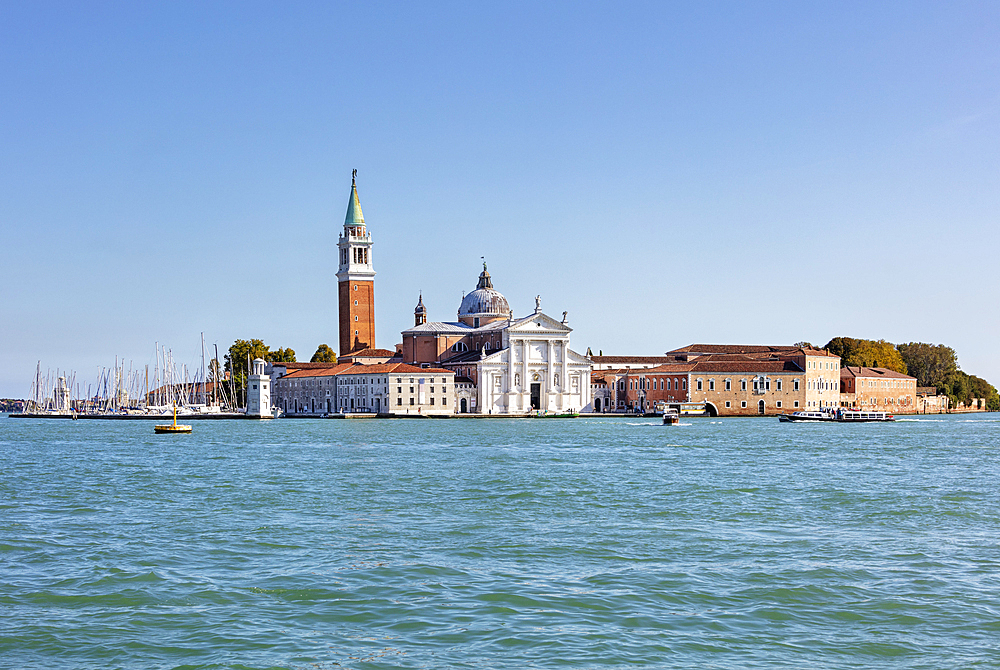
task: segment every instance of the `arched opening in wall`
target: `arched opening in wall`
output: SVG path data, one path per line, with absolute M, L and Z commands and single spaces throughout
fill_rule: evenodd
M 760 415 L 764 415 L 765 413 L 765 401 L 763 400 L 759 400 L 758 403 L 758 414 Z
M 460 412 L 462 413 L 466 413 L 468 412 L 467 401 L 464 397 L 460 401 Z
M 719 413 L 718 409 L 714 404 L 710 402 L 706 402 L 706 410 L 710 417 L 718 417 Z
M 594 406 L 595 412 L 600 412 L 601 410 L 601 399 L 599 398 L 595 398 L 594 402 Z

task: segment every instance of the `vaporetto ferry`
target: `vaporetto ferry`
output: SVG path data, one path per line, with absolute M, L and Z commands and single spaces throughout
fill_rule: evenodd
M 800 411 L 789 414 L 779 415 L 779 422 L 831 422 L 850 423 L 873 422 L 890 422 L 895 421 L 895 417 L 890 413 L 882 411 L 865 411 L 849 409 L 833 408 L 813 411 Z

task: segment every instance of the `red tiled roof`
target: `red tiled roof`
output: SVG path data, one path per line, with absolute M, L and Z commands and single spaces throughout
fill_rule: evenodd
M 453 371 L 440 368 L 423 368 L 401 363 L 384 363 L 367 365 L 359 363 L 339 363 L 334 366 L 326 363 L 324 368 L 317 368 L 297 370 L 286 375 L 280 379 L 296 379 L 312 377 L 318 377 L 348 375 L 386 374 L 454 374 Z
M 628 370 L 624 374 L 633 376 L 652 375 L 670 375 L 694 373 L 727 373 L 731 374 L 750 373 L 756 374 L 770 372 L 787 372 L 802 373 L 801 368 L 791 361 L 775 359 L 769 360 L 755 360 L 750 358 L 731 360 L 715 360 L 714 356 L 710 357 L 706 356 L 687 363 L 678 363 L 663 365 L 653 368 Z
M 333 367 L 338 363 L 322 362 L 271 362 L 272 367 L 283 367 L 289 370 L 326 369 Z
M 345 375 L 380 374 L 454 374 L 454 371 L 448 370 L 441 368 L 424 368 L 402 363 L 383 363 L 370 365 L 354 364 L 339 374 Z
M 590 357 L 594 363 L 603 364 L 626 364 L 635 363 L 640 364 L 663 363 L 668 363 L 676 360 L 672 357 L 658 356 L 608 356 L 599 355 Z
M 693 344 L 678 349 L 667 351 L 667 355 L 694 354 L 736 354 L 753 355 L 772 354 L 776 355 L 803 354 L 814 356 L 834 356 L 827 351 L 810 348 L 804 348 L 791 345 L 737 345 L 725 344 L 721 345 L 711 344 Z
M 344 370 L 352 367 L 352 363 L 341 363 L 335 364 L 325 363 L 323 364 L 310 364 L 311 368 L 295 370 L 280 378 L 283 379 L 293 378 L 293 379 L 313 377 L 333 376 Z
M 372 348 L 368 348 L 344 355 L 343 358 L 374 357 L 381 357 L 390 358 L 394 356 L 396 352 L 384 349 Z
M 876 368 L 849 366 L 843 366 L 841 369 L 841 377 L 879 378 L 910 379 L 915 379 L 915 378 L 895 371 L 884 368 Z
M 672 363 L 661 365 L 653 368 L 637 369 L 633 369 L 622 371 L 626 375 L 638 375 L 653 374 L 660 375 L 685 374 L 694 369 L 695 363 L 684 363 L 672 362 Z
M 755 345 L 709 344 L 692 344 L 687 346 L 672 350 L 667 352 L 667 354 L 688 354 L 692 353 L 707 354 L 741 354 L 782 353 L 799 348 L 792 346 Z

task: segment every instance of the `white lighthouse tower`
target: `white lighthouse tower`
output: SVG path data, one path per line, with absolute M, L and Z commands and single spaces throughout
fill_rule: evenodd
M 270 399 L 270 377 L 264 373 L 265 361 L 261 358 L 257 358 L 252 361 L 253 373 L 248 377 L 247 388 L 247 417 L 267 419 L 273 418 Z

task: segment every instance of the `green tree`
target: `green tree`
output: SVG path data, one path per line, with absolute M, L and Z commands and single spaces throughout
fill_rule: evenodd
M 906 364 L 910 375 L 918 379 L 917 385 L 922 387 L 939 386 L 944 386 L 959 368 L 956 353 L 953 349 L 944 345 L 935 345 L 911 342 L 906 344 L 901 344 L 896 347 Z
M 1000 411 L 1000 397 L 996 388 L 989 384 L 986 380 L 973 375 L 969 375 L 970 389 L 974 398 L 986 398 L 986 409 L 990 411 Z
M 245 389 L 250 371 L 247 363 L 257 358 L 262 358 L 266 360 L 269 350 L 262 340 L 258 339 L 243 340 L 238 338 L 231 347 L 225 357 L 225 369 L 230 375 L 237 396 L 236 401 L 239 406 L 245 405 Z
M 336 363 L 337 361 L 337 354 L 326 344 L 320 344 L 316 351 L 310 360 L 311 362 Z
M 908 374 L 907 366 L 895 345 L 885 340 L 871 340 L 842 337 L 834 337 L 824 348 L 833 354 L 840 356 L 842 360 L 842 365 L 861 367 L 876 367 L 889 369 L 904 374 Z
M 290 348 L 278 348 L 277 350 L 269 351 L 265 359 L 271 362 L 296 362 L 296 356 L 295 351 Z

